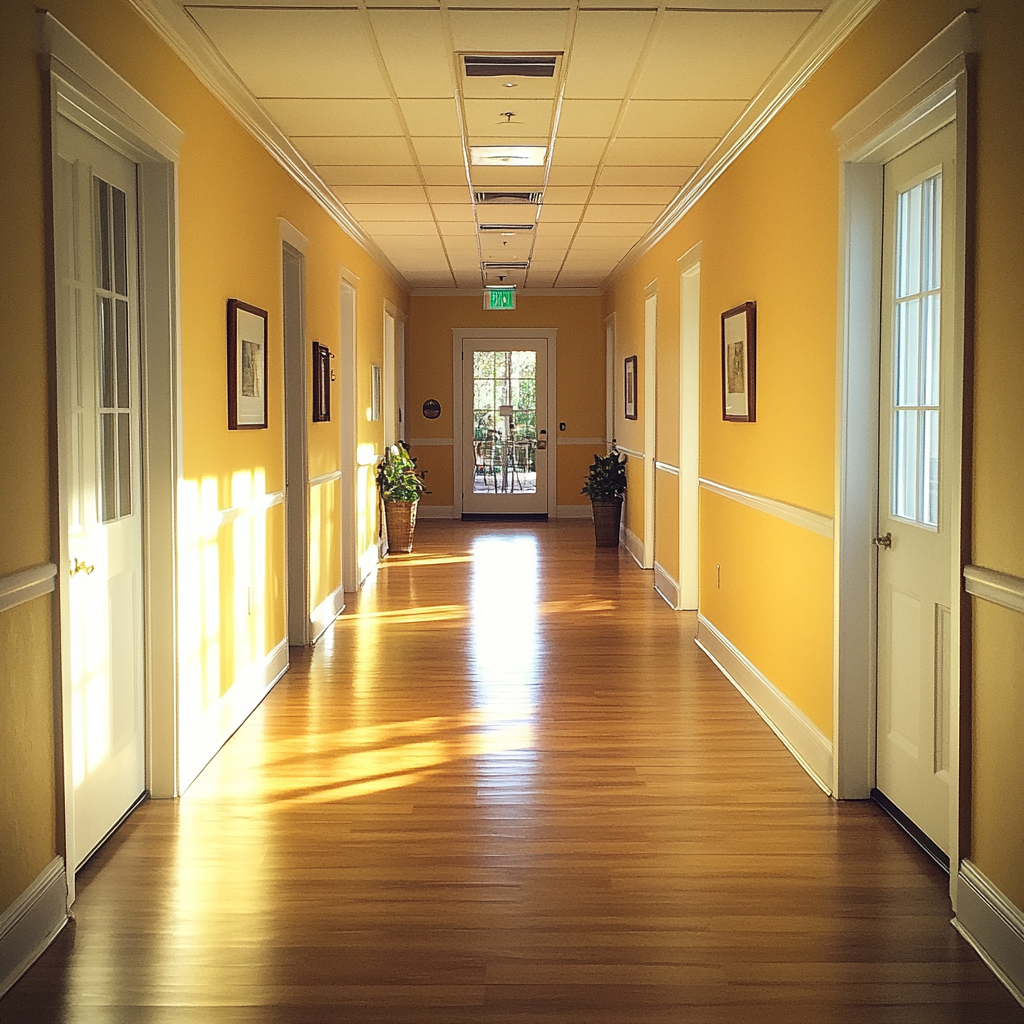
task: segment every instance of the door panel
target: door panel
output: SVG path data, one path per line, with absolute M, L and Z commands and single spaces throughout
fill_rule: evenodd
M 145 790 L 145 770 L 140 376 L 135 164 L 61 118 L 57 130 L 56 232 L 59 394 L 60 398 L 59 433 L 63 478 L 68 498 L 67 544 L 71 573 L 68 589 L 68 616 L 75 865 L 81 865 Z
M 948 456 L 955 455 L 958 439 L 950 433 L 952 327 L 942 301 L 951 294 L 954 129 L 950 125 L 886 165 L 884 195 L 882 340 L 880 365 L 878 611 L 876 786 L 942 849 L 949 850 L 949 608 L 954 537 L 950 534 L 952 479 L 945 467 Z

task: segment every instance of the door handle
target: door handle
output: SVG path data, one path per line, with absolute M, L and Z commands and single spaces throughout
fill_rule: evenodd
M 95 571 L 95 566 L 84 563 L 75 558 L 73 566 L 70 570 L 70 574 L 72 577 L 83 572 L 87 575 L 91 574 Z
M 875 545 L 880 548 L 890 549 L 892 546 L 892 537 L 891 532 L 887 532 L 884 536 L 875 536 L 874 541 Z

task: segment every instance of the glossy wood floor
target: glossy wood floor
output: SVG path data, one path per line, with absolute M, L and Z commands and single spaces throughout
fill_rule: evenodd
M 80 873 L 77 918 L 0 1005 L 2 1022 L 156 1022 L 174 1024 L 353 1022 L 396 1024 L 806 1022 L 1022 1022 L 1024 1013 L 950 925 L 946 878 L 870 803 L 834 803 L 821 792 L 693 643 L 694 616 L 674 614 L 652 591 L 652 578 L 621 552 L 594 550 L 590 523 L 461 524 L 427 522 L 418 527 L 416 554 L 389 561 L 310 655 L 294 651 L 293 668 L 179 802 L 148 802 Z

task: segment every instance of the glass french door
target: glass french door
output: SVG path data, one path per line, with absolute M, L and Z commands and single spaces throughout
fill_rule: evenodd
M 463 511 L 469 513 L 547 513 L 547 423 L 546 340 L 516 340 L 512 343 L 492 340 L 466 340 L 463 349 Z

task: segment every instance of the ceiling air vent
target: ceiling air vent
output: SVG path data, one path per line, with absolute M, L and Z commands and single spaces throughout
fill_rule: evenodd
M 529 267 L 529 260 L 524 261 L 510 261 L 506 262 L 490 261 L 483 261 L 482 266 L 485 271 L 492 271 L 527 270 Z
M 543 193 L 525 191 L 501 192 L 482 191 L 474 193 L 474 201 L 479 204 L 536 204 L 540 203 Z
M 502 232 L 525 231 L 530 231 L 534 229 L 534 224 L 480 224 L 480 230 L 486 232 Z
M 558 54 L 542 55 L 493 55 L 463 55 L 465 73 L 467 77 L 508 77 L 512 76 L 546 78 L 553 78 Z

